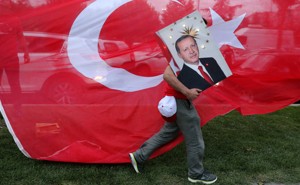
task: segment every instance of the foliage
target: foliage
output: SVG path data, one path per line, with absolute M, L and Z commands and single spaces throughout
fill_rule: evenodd
M 171 1 L 167 4 L 166 9 L 163 13 L 162 16 L 162 20 L 165 25 L 168 25 L 172 23 L 177 20 L 182 18 L 182 15 L 187 15 L 191 13 L 196 9 L 197 9 L 195 2 L 192 0 L 184 0 L 179 2 Z

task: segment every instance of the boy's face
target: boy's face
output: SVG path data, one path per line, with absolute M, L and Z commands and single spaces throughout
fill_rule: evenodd
M 189 37 L 186 38 L 177 43 L 177 45 L 180 51 L 178 54 L 178 56 L 184 60 L 184 62 L 191 64 L 198 64 L 199 60 L 199 52 L 198 47 L 193 38 Z

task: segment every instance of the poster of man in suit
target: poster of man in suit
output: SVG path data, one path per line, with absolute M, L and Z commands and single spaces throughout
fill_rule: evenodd
M 219 49 L 212 39 L 209 30 L 207 29 L 206 22 L 202 17 L 198 11 L 195 11 L 188 15 L 168 26 L 157 32 L 157 33 L 169 50 L 174 60 L 169 63 L 172 69 L 182 83 L 189 88 L 197 88 L 204 90 L 214 85 L 233 74 L 232 73 Z

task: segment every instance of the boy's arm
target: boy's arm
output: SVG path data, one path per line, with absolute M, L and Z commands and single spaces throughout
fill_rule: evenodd
M 164 80 L 173 88 L 177 91 L 181 92 L 181 93 L 187 97 L 187 99 L 192 100 L 196 99 L 199 95 L 201 91 L 200 89 L 195 88 L 189 89 L 183 84 L 179 81 L 173 72 L 173 71 L 169 65 L 165 70 L 163 76 Z

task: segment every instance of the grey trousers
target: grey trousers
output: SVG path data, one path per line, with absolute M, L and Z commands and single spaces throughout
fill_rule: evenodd
M 203 164 L 204 150 L 205 149 L 204 144 L 202 133 L 200 125 L 200 119 L 196 110 L 192 103 L 187 100 L 180 99 L 176 99 L 177 107 L 176 120 L 174 123 L 170 123 L 166 122 L 159 132 L 154 135 L 145 142 L 134 154 L 134 155 L 138 163 L 144 163 L 150 156 L 155 150 L 174 139 L 178 136 L 178 132 L 181 131 L 184 137 L 185 142 L 186 146 L 187 154 L 188 176 L 194 179 L 204 172 Z

